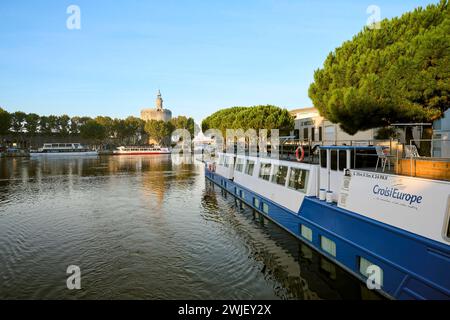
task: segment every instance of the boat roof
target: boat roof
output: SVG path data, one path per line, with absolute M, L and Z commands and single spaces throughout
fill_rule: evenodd
M 363 150 L 375 150 L 376 146 L 319 146 L 320 149 L 324 149 L 325 150 L 329 149 L 336 150 L 352 150 L 356 149 Z

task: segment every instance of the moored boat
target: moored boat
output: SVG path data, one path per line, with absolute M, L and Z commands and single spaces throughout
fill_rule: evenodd
M 30 152 L 31 157 L 42 156 L 97 156 L 98 152 L 90 149 L 84 146 L 79 143 L 45 143 L 42 148 Z
M 384 172 L 378 166 L 376 147 L 332 146 L 321 146 L 319 164 L 305 163 L 231 154 L 220 154 L 219 159 L 206 164 L 205 175 L 210 183 L 218 186 L 234 196 L 239 201 L 266 217 L 358 278 L 388 297 L 398 299 L 450 299 L 450 278 L 448 274 L 450 267 L 450 182 L 438 179 L 427 179 Z
M 169 148 L 165 148 L 158 146 L 133 146 L 125 147 L 127 146 L 122 146 L 118 148 L 116 149 L 118 150 L 114 150 L 114 155 L 157 155 L 170 154 L 171 152 Z

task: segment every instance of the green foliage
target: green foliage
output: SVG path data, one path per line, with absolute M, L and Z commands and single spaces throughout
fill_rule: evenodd
M 81 137 L 99 142 L 105 139 L 107 134 L 105 127 L 100 124 L 94 120 L 88 120 L 84 125 L 80 127 L 80 133 Z
M 107 137 L 114 137 L 115 134 L 114 129 L 114 121 L 112 118 L 105 116 L 99 116 L 94 119 L 98 124 L 102 125 L 105 129 Z
M 12 113 L 11 117 L 12 121 L 12 128 L 15 133 L 21 133 L 23 129 L 26 116 L 27 115 L 23 112 L 17 111 L 19 112 L 16 112 Z
M 58 117 L 57 121 L 57 125 L 59 132 L 63 135 L 68 135 L 70 130 L 70 117 L 66 115 L 61 115 L 63 116 Z
M 25 129 L 27 133 L 31 135 L 35 135 L 38 131 L 38 128 L 40 119 L 39 115 L 32 113 L 28 114 L 27 114 L 25 118 Z
M 51 129 L 49 121 L 49 117 L 45 116 L 41 116 L 39 120 L 39 123 L 40 133 L 45 135 L 49 135 L 52 133 L 52 129 Z
M 146 129 L 146 123 L 139 118 L 131 116 L 124 119 L 115 119 L 105 116 L 99 116 L 95 118 L 75 116 L 71 118 L 67 115 L 57 116 L 53 115 L 47 116 L 40 116 L 34 113 L 26 114 L 20 111 L 11 114 L 0 108 L 0 135 L 4 135 L 9 134 L 11 129 L 14 133 L 20 133 L 22 137 L 26 135 L 30 136 L 34 136 L 38 135 L 60 137 L 69 136 L 80 136 L 84 139 L 97 143 L 106 143 L 119 145 L 147 143 L 147 132 L 151 132 L 151 137 L 157 141 L 162 142 L 169 137 L 175 128 L 187 128 L 193 135 L 195 126 L 194 119 L 182 116 L 174 119 L 168 123 L 160 122 L 149 124 Z
M 48 129 L 50 133 L 59 133 L 60 131 L 59 125 L 58 124 L 59 120 L 57 116 L 53 115 L 51 115 L 47 117 Z
M 179 117 L 172 118 L 170 122 L 173 126 L 174 129 L 186 129 L 190 132 L 191 136 L 194 136 L 195 126 L 195 122 L 193 118 L 188 118 L 184 116 L 177 116 Z
M 376 134 L 375 139 L 383 140 L 394 139 L 399 137 L 399 134 L 395 127 L 384 127 L 378 129 Z
M 81 124 L 81 118 L 77 116 L 73 117 L 72 116 L 70 123 L 70 133 L 74 135 L 79 134 L 79 128 Z
M 169 122 L 165 122 L 161 120 L 160 121 L 154 120 L 149 120 L 145 125 L 145 131 L 149 136 L 151 138 L 158 142 L 160 145 L 166 139 L 170 136 L 174 129 L 173 123 Z
M 209 129 L 217 129 L 221 131 L 225 134 L 227 129 L 242 129 L 245 131 L 249 129 L 269 129 L 292 130 L 294 127 L 294 119 L 286 109 L 282 109 L 278 107 L 270 105 L 263 105 L 265 106 L 241 107 L 234 107 L 220 110 L 203 120 L 202 125 L 203 132 Z
M 351 40 L 346 42 L 327 57 L 323 68 L 316 71 L 314 75 L 314 83 L 310 86 L 309 95 L 322 115 L 334 123 L 339 123 L 344 131 L 354 135 L 357 131 L 386 126 L 399 122 L 429 122 L 441 117 L 450 104 L 449 94 L 450 90 L 450 16 L 448 0 L 442 0 L 439 4 L 429 6 L 425 9 L 419 8 L 398 18 L 381 21 L 381 29 L 372 29 L 366 28 Z
M 0 109 L 0 134 L 6 134 L 8 133 L 11 126 L 11 115 L 5 110 L 1 108 Z

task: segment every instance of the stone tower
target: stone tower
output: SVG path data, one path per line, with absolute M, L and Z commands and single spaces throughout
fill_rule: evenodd
M 158 92 L 156 102 L 156 107 L 157 111 L 162 111 L 163 109 L 163 101 L 162 96 L 160 90 L 158 90 Z
M 156 108 L 147 108 L 142 110 L 141 113 L 141 119 L 145 121 L 155 120 L 159 121 L 162 120 L 166 122 L 170 121 L 172 118 L 172 114 L 170 110 L 166 109 L 164 109 L 162 96 L 160 90 L 158 90 L 156 101 Z

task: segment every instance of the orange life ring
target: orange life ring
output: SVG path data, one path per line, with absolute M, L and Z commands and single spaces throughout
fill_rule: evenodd
M 300 146 L 296 149 L 295 156 L 296 154 L 296 158 L 298 162 L 302 162 L 303 161 L 305 156 L 305 152 L 302 146 Z

